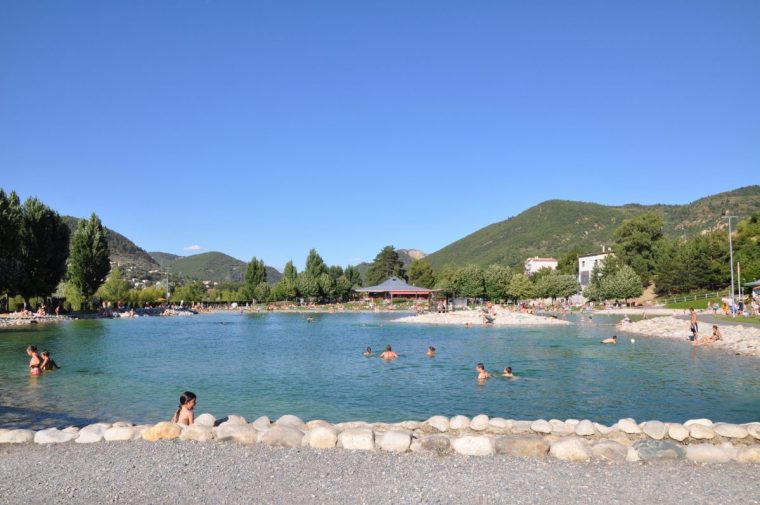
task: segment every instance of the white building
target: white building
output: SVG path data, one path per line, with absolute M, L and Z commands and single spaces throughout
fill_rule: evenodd
M 611 254 L 610 249 L 603 246 L 601 252 L 582 255 L 578 257 L 579 265 L 578 281 L 582 289 L 586 288 L 591 283 L 591 274 L 595 266 L 600 265 L 604 262 L 605 258 Z
M 558 264 L 558 260 L 554 258 L 546 258 L 534 257 L 526 260 L 524 264 L 524 269 L 525 275 L 529 276 L 535 273 L 544 268 L 548 268 L 551 270 L 555 270 Z

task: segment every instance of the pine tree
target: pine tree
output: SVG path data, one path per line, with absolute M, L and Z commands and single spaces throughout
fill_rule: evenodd
M 69 281 L 81 294 L 86 303 L 93 295 L 104 282 L 110 270 L 109 248 L 107 241 L 107 233 L 97 215 L 93 213 L 89 220 L 80 220 L 72 239 L 68 272 Z
M 400 259 L 398 253 L 392 245 L 385 247 L 380 251 L 367 271 L 365 278 L 368 285 L 376 285 L 392 277 L 406 278 L 406 274 L 403 267 L 403 263 Z

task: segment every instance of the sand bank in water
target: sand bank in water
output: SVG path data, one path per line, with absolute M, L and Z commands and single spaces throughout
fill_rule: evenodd
M 458 325 L 464 326 L 467 322 L 474 326 L 483 324 L 480 310 L 464 310 L 462 311 L 443 313 L 432 313 L 408 316 L 395 320 L 395 322 L 425 324 Z M 517 326 L 540 325 L 567 325 L 573 323 L 551 317 L 538 316 L 529 314 L 506 311 L 502 309 L 497 309 L 492 326 Z

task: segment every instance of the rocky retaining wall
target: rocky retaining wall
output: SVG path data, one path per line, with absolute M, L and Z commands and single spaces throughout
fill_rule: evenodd
M 285 415 L 273 423 L 265 416 L 250 422 L 235 414 L 219 420 L 208 414 L 198 416 L 194 425 L 188 427 L 166 422 L 150 425 L 134 425 L 124 422 L 92 424 L 82 428 L 70 427 L 61 430 L 54 428 L 37 431 L 18 429 L 0 429 L 0 443 L 35 443 L 40 444 L 113 442 L 137 440 L 155 441 L 177 439 L 182 441 L 211 442 L 261 443 L 273 446 L 399 452 L 424 452 L 442 455 L 451 453 L 472 456 L 489 456 L 500 454 L 532 458 L 550 457 L 568 461 L 604 460 L 613 462 L 687 459 L 699 463 L 760 463 L 760 422 L 743 424 L 715 423 L 707 419 L 690 420 L 682 424 L 653 421 L 638 423 L 632 419 L 622 419 L 611 427 L 585 420 L 558 420 L 516 421 L 479 415 L 471 419 L 462 415 L 451 417 L 435 416 L 423 422 L 409 421 L 394 424 L 357 422 L 331 424 L 323 420 L 303 421 L 296 416 Z

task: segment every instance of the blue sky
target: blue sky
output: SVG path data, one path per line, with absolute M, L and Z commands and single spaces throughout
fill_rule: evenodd
M 0 187 L 36 196 L 63 214 L 85 216 L 94 211 L 110 226 L 146 249 L 185 254 L 188 246 L 221 251 L 245 260 L 255 255 L 279 270 L 291 257 L 299 267 L 312 247 L 330 264 L 344 265 L 370 259 L 386 244 L 432 252 L 488 224 L 503 220 L 549 198 L 605 203 L 686 203 L 710 194 L 760 182 L 760 1 L 682 1 L 618 2 L 601 1 L 365 2 L 360 1 L 244 2 L 177 1 L 91 2 L 3 2 L 0 6 Z

